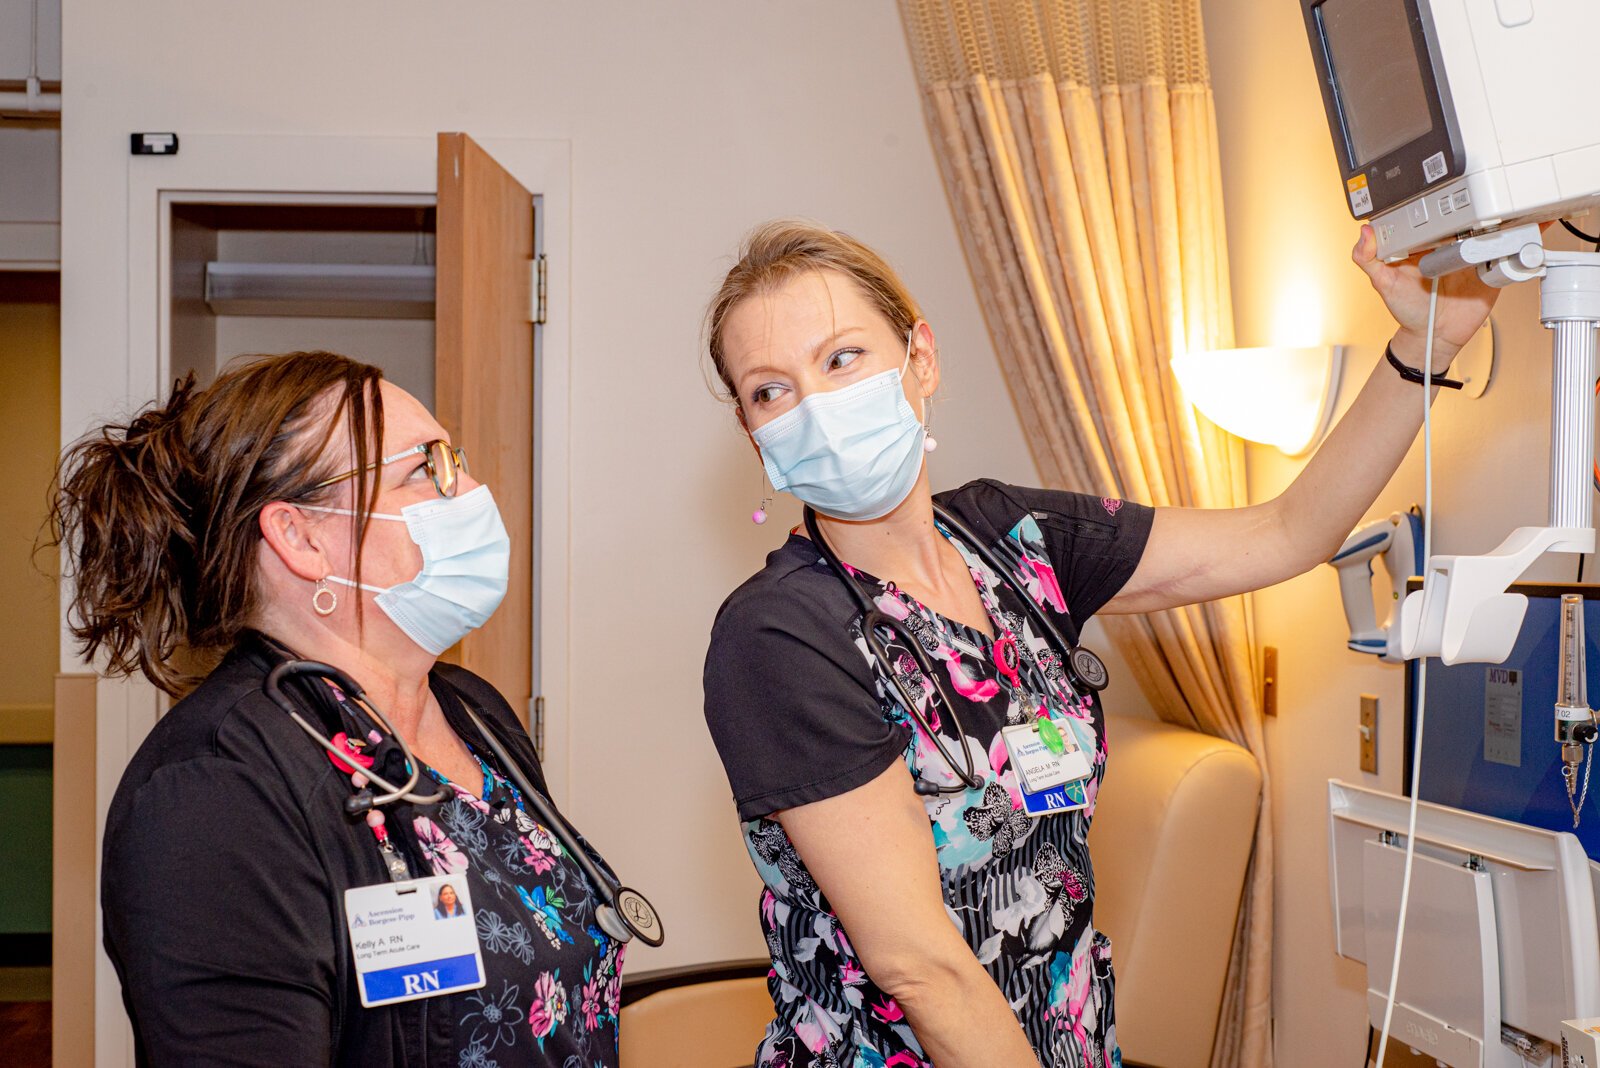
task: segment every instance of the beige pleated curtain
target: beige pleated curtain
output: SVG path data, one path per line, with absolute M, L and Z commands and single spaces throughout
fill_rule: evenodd
M 1047 484 L 1163 506 L 1232 507 L 1246 505 L 1242 445 L 1196 415 L 1178 394 L 1168 361 L 1177 351 L 1231 346 L 1232 324 L 1216 130 L 1198 0 L 900 0 L 935 151 L 992 338 L 1040 472 Z M 1162 718 L 1245 746 L 1267 771 L 1249 604 L 1238 597 L 1146 616 L 1103 616 L 1107 631 Z M 1268 1068 L 1271 1064 L 1272 845 L 1266 789 L 1212 1057 L 1213 1068 Z

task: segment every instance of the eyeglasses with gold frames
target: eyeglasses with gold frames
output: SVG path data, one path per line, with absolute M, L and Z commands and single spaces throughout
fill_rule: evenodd
M 355 477 L 375 468 L 390 465 L 420 454 L 424 457 L 424 465 L 439 495 L 443 497 L 453 497 L 458 493 L 461 475 L 469 474 L 465 450 L 439 438 L 406 449 L 378 461 L 319 482 L 312 489 L 319 489 Z

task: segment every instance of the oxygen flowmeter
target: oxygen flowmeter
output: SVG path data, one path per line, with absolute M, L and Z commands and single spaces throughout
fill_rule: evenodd
M 1558 688 L 1555 709 L 1555 739 L 1561 748 L 1562 773 L 1575 829 L 1579 826 L 1582 809 L 1587 793 L 1595 739 L 1600 732 L 1595 713 L 1588 704 L 1586 684 L 1586 646 L 1583 625 L 1583 597 L 1578 594 L 1564 594 L 1561 599 Z

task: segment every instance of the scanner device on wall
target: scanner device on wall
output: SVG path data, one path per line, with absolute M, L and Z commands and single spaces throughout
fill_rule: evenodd
M 1339 574 L 1341 600 L 1350 633 L 1347 645 L 1351 651 L 1373 654 L 1385 662 L 1402 663 L 1398 618 L 1409 578 L 1423 572 L 1423 517 L 1415 504 L 1410 510 L 1361 526 L 1348 537 L 1330 562 Z M 1387 575 L 1387 583 L 1376 593 L 1373 586 L 1373 560 L 1380 558 Z M 1380 624 L 1378 600 L 1389 608 Z

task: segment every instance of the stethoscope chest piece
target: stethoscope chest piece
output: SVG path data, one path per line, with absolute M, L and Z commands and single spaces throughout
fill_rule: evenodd
M 596 914 L 599 925 L 609 934 L 623 941 L 636 937 L 652 947 L 659 947 L 664 942 L 664 931 L 657 912 L 648 900 L 637 891 L 625 886 L 620 886 L 615 890 L 614 907 L 607 904 L 599 904 Z
M 1103 691 L 1109 683 L 1109 673 L 1104 663 L 1097 654 L 1082 645 L 1071 648 L 1068 659 L 1073 678 L 1084 687 L 1095 692 Z

